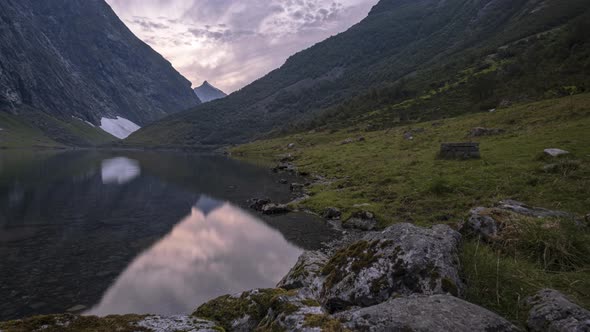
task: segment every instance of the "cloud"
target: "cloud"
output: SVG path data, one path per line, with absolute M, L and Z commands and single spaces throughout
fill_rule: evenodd
M 231 0 L 106 0 L 135 34 L 172 62 L 175 67 L 196 86 L 206 79 L 226 92 L 232 92 L 250 83 L 283 64 L 289 56 L 326 38 L 345 30 L 365 17 L 370 9 L 379 0 L 251 0 L 247 1 Z

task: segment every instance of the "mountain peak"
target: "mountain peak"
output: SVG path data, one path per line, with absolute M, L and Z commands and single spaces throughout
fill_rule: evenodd
M 194 89 L 195 93 L 203 103 L 209 102 L 218 99 L 223 98 L 227 96 L 227 94 L 212 85 L 206 80 L 205 80 L 202 85 Z

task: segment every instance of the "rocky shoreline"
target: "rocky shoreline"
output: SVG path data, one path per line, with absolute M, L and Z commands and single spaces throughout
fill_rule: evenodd
M 556 218 L 572 218 L 581 230 L 587 231 L 587 222 L 565 212 L 532 207 L 516 201 L 505 200 L 490 208 L 478 207 L 471 210 L 470 215 L 456 230 L 447 225 L 441 224 L 426 228 L 407 223 L 396 224 L 378 231 L 378 222 L 371 212 L 361 211 L 342 221 L 340 211 L 328 207 L 323 216 L 342 230 L 342 237 L 327 244 L 320 250 L 305 251 L 291 270 L 273 289 L 256 289 L 237 294 L 223 296 L 203 304 L 191 314 L 166 317 L 155 315 L 137 315 L 111 316 L 103 318 L 69 315 L 40 316 L 22 320 L 0 323 L 0 332 L 41 331 L 186 331 L 195 332 L 218 331 L 493 331 L 522 331 L 523 328 L 487 309 L 464 300 L 463 296 L 467 285 L 461 274 L 460 249 L 464 238 L 476 238 L 489 243 L 497 240 L 510 226 L 513 217 L 525 217 L 549 223 Z M 556 290 L 546 289 L 525 300 L 529 310 L 525 329 L 529 331 L 590 331 L 590 313 Z M 251 208 L 267 214 L 287 213 L 290 209 L 288 204 L 276 204 L 264 199 L 251 200 Z M 297 172 L 292 164 L 284 164 L 277 171 Z M 305 195 L 305 186 L 292 185 L 291 189 Z

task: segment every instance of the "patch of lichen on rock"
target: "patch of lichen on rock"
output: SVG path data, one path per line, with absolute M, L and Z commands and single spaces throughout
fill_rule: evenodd
M 340 321 L 328 315 L 319 314 L 310 314 L 305 317 L 305 327 L 316 328 L 320 328 L 324 332 L 348 332 L 350 331 L 343 326 Z
M 276 301 L 279 296 L 292 294 L 291 292 L 279 288 L 277 289 L 264 289 L 245 292 L 238 296 L 227 295 L 219 297 L 200 306 L 192 315 L 199 318 L 215 321 L 227 330 L 231 330 L 233 322 L 248 315 L 251 320 L 258 322 L 262 321 L 271 307 L 280 305 Z M 289 308 L 282 308 L 282 310 L 289 310 Z M 295 308 L 290 309 L 295 311 Z
M 357 273 L 376 262 L 382 256 L 377 252 L 385 245 L 383 241 L 377 240 L 370 242 L 363 240 L 355 243 L 346 248 L 339 250 L 328 262 L 322 270 L 322 274 L 327 276 L 324 286 L 324 289 L 329 289 L 340 281 L 351 272 Z
M 124 332 L 146 332 L 151 331 L 136 324 L 147 316 L 134 315 L 112 316 L 103 317 L 87 316 L 81 316 L 66 314 L 61 315 L 51 315 L 37 316 L 21 320 L 17 320 L 0 323 L 0 330 L 3 332 L 32 332 L 36 331 L 51 332 L 109 332 L 113 331 Z

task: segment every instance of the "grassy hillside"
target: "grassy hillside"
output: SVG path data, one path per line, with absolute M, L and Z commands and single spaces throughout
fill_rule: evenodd
M 515 199 L 536 206 L 569 211 L 581 216 L 590 212 L 590 93 L 517 105 L 492 112 L 487 111 L 438 121 L 423 122 L 369 132 L 359 130 L 367 124 L 336 130 L 314 131 L 268 140 L 258 141 L 231 149 L 232 155 L 248 160 L 262 161 L 273 166 L 282 155 L 292 154 L 300 171 L 325 176 L 328 182 L 310 186 L 311 197 L 298 205 L 321 214 L 328 207 L 337 207 L 344 212 L 344 218 L 358 210 L 374 211 L 383 226 L 398 222 L 411 222 L 423 225 L 446 223 L 454 227 L 476 206 L 490 206 L 502 199 Z M 466 239 L 462 253 L 463 274 L 469 285 L 466 296 L 469 301 L 483 305 L 521 324 L 526 320 L 524 298 L 543 288 L 552 287 L 571 295 L 586 307 L 590 307 L 590 297 L 587 291 L 590 287 L 590 232 L 570 227 L 567 221 L 560 221 L 561 227 L 548 229 L 534 220 L 513 220 L 519 233 L 496 244 L 486 244 Z M 481 160 L 437 160 L 440 142 L 480 141 L 482 156 Z M 504 129 L 500 135 L 471 138 L 467 135 L 475 127 Z M 544 157 L 542 151 L 547 148 L 560 148 L 570 151 L 571 155 L 557 159 Z M 542 263 L 548 253 L 569 264 L 548 268 Z M 413 140 L 403 138 L 406 132 L 412 132 Z M 352 143 L 342 144 L 347 138 L 352 138 Z M 288 149 L 290 143 L 295 143 L 295 148 Z
M 270 135 L 318 127 L 342 127 L 358 121 L 359 117 L 372 116 L 376 124 L 406 123 L 463 114 L 510 103 L 543 99 L 552 96 L 561 96 L 572 91 L 585 92 L 588 86 L 589 56 L 587 29 L 590 5 L 584 0 L 549 1 L 517 0 L 481 1 L 453 0 L 449 1 L 425 0 L 418 1 L 382 0 L 364 20 L 344 33 L 333 37 L 293 56 L 280 68 L 225 99 L 197 107 L 193 110 L 174 115 L 141 130 L 125 141 L 130 145 L 186 147 L 242 142 Z
M 41 112 L 25 112 L 16 116 L 8 113 L 0 112 L 0 148 L 65 148 L 69 146 L 85 147 L 96 146 L 116 141 L 117 139 L 99 128 L 93 127 L 82 121 L 76 118 L 62 119 L 53 117 Z

